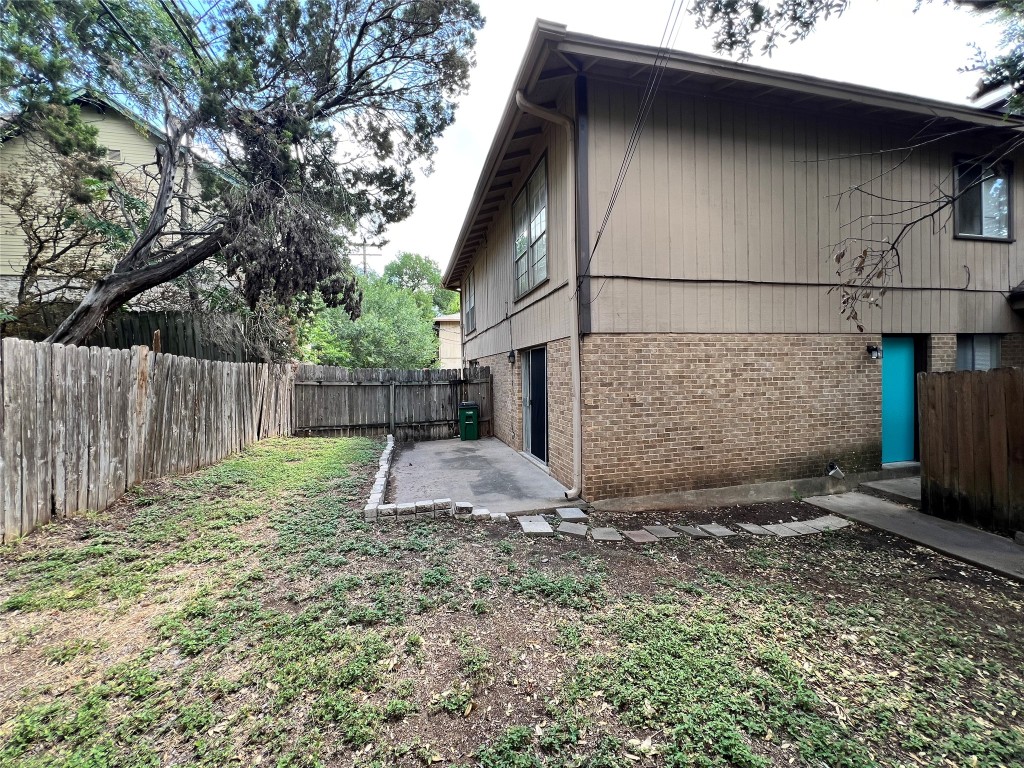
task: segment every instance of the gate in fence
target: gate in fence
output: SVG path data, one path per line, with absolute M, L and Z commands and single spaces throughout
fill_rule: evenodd
M 489 434 L 492 414 L 490 369 L 485 367 L 437 370 L 350 369 L 301 364 L 296 371 L 294 405 L 294 435 L 378 435 L 390 433 L 398 440 L 425 440 L 451 438 L 458 435 L 458 404 L 462 401 L 476 401 L 480 407 L 481 434 Z

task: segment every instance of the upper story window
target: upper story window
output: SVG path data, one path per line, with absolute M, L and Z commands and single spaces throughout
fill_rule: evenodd
M 464 307 L 464 315 L 465 329 L 466 333 L 474 331 L 476 327 L 475 314 L 475 282 L 473 273 L 471 271 L 466 277 L 462 292 L 462 300 Z
M 546 157 L 539 162 L 513 204 L 515 297 L 520 297 L 547 278 L 547 190 Z
M 989 165 L 976 162 L 959 162 L 956 167 L 956 189 L 957 197 L 955 205 L 956 236 L 1002 240 L 1009 240 L 1011 236 L 1010 222 L 1011 200 L 1010 190 L 1011 166 L 1007 161 Z
M 1000 366 L 1000 354 L 1001 336 L 993 334 L 957 334 L 957 370 L 973 370 L 986 371 Z

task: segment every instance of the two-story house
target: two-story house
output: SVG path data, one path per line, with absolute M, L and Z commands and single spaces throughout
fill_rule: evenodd
M 1021 135 L 1022 124 L 1002 114 L 710 58 L 574 34 L 561 25 L 538 22 L 513 86 L 444 277 L 445 286 L 462 291 L 464 359 L 493 369 L 494 435 L 546 464 L 553 476 L 589 500 L 816 476 L 833 460 L 848 472 L 916 458 L 915 372 L 1024 363 L 1024 324 L 1007 299 L 1024 277 L 1024 254 L 1013 237 L 1022 215 L 1017 153 L 1001 151 Z M 913 228 L 901 248 L 902 272 L 875 309 L 862 310 L 863 333 L 840 312 L 834 256 L 841 242 L 885 238 L 943 195 L 957 202 Z M 660 83 L 626 176 L 618 178 L 651 79 Z

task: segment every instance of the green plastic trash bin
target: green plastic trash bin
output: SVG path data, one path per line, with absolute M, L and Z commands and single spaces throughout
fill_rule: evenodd
M 473 401 L 465 401 L 459 403 L 459 431 L 461 440 L 479 440 L 479 404 Z

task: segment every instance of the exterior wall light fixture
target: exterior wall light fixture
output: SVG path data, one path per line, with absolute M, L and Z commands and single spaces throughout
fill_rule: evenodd
M 866 349 L 871 359 L 875 360 L 880 359 L 884 356 L 881 347 L 877 345 L 868 345 Z
M 514 365 L 516 358 L 516 353 L 514 349 L 511 349 L 508 354 L 508 360 L 510 365 Z

